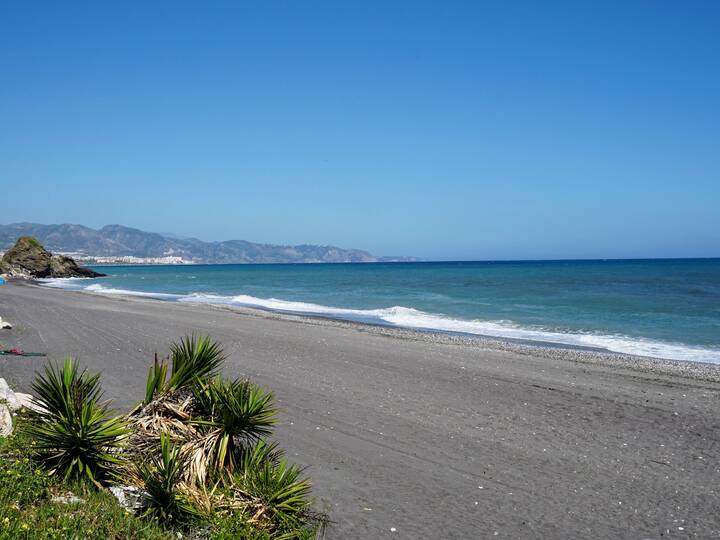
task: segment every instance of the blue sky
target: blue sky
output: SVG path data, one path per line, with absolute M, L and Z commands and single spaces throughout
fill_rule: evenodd
M 720 256 L 720 2 L 623 1 L 619 2 L 329 2 L 5 2 L 0 3 L 0 197 L 4 202 L 0 222 L 74 222 L 97 227 L 111 223 L 214 240 L 237 238 L 274 243 L 320 243 L 367 249 L 377 254 L 408 254 L 430 259 L 500 259 L 620 257 Z

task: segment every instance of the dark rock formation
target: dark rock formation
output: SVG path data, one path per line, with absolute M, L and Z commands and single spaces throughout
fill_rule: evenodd
M 77 265 L 73 259 L 60 255 L 53 255 L 45 249 L 34 237 L 24 236 L 19 238 L 13 247 L 8 250 L 0 261 L 0 273 L 4 273 L 14 277 L 37 278 L 99 277 L 104 275 L 84 267 Z

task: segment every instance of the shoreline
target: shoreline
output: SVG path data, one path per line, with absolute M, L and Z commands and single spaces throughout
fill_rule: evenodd
M 584 363 L 631 370 L 661 376 L 666 375 L 683 377 L 701 381 L 720 382 L 720 364 L 683 360 L 675 360 L 616 352 L 605 349 L 550 342 L 542 342 L 439 330 L 410 328 L 367 322 L 352 321 L 336 317 L 284 312 L 276 310 L 251 307 L 185 301 L 179 302 L 129 294 L 105 294 L 101 291 L 81 291 L 49 287 L 36 280 L 11 280 L 17 285 L 56 290 L 86 296 L 95 296 L 132 302 L 169 303 L 223 311 L 273 320 L 281 320 L 314 325 L 354 329 L 358 331 L 399 339 L 403 339 L 433 343 L 464 346 L 481 350 L 502 351 L 531 356 L 558 359 L 578 363 Z
M 720 415 L 720 384 L 706 378 L 671 372 L 650 361 L 645 372 L 611 355 L 531 347 L 249 310 L 89 294 L 14 283 L 0 288 L 0 313 L 15 325 L 0 332 L 4 347 L 47 353 L 47 358 L 0 356 L 0 375 L 17 391 L 28 392 L 37 372 L 68 355 L 78 359 L 91 373 L 100 373 L 105 396 L 119 414 L 130 409 L 143 394 L 155 352 L 165 353 L 170 343 L 190 333 L 210 335 L 223 345 L 227 356 L 224 372 L 227 377 L 247 377 L 274 393 L 281 414 L 274 439 L 286 449 L 288 459 L 307 469 L 319 507 L 330 512 L 327 540 L 365 538 L 481 538 L 498 536 L 508 538 L 659 538 L 683 528 L 689 535 L 703 538 L 720 536 L 720 507 L 712 487 L 717 474 L 717 419 Z

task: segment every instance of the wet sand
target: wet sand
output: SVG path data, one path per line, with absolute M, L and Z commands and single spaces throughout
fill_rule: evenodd
M 0 344 L 48 353 L 50 360 L 77 355 L 88 367 L 103 372 L 103 386 L 118 408 L 126 409 L 141 398 L 153 352 L 166 352 L 168 343 L 190 332 L 208 333 L 224 343 L 228 356 L 226 374 L 248 376 L 273 390 L 283 411 L 277 437 L 293 460 L 308 467 L 321 508 L 324 504 L 333 520 L 327 538 L 603 538 L 720 537 L 720 504 L 717 493 L 720 477 L 720 390 L 718 368 L 566 350 L 543 349 L 483 340 L 393 330 L 263 313 L 136 299 L 111 298 L 13 283 L 0 288 L 0 315 L 16 326 L 11 330 L 0 330 Z M 0 376 L 27 392 L 35 370 L 44 365 L 45 358 L 0 357 Z

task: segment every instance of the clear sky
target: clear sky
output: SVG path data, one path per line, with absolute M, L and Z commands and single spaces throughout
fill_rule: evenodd
M 0 2 L 0 222 L 80 223 L 95 227 L 113 223 L 211 240 L 238 239 L 276 243 L 317 243 L 362 248 L 380 255 L 414 255 L 430 259 L 500 259 L 614 257 L 720 256 L 720 2 L 681 1 L 523 2 L 383 1 L 39 2 Z

